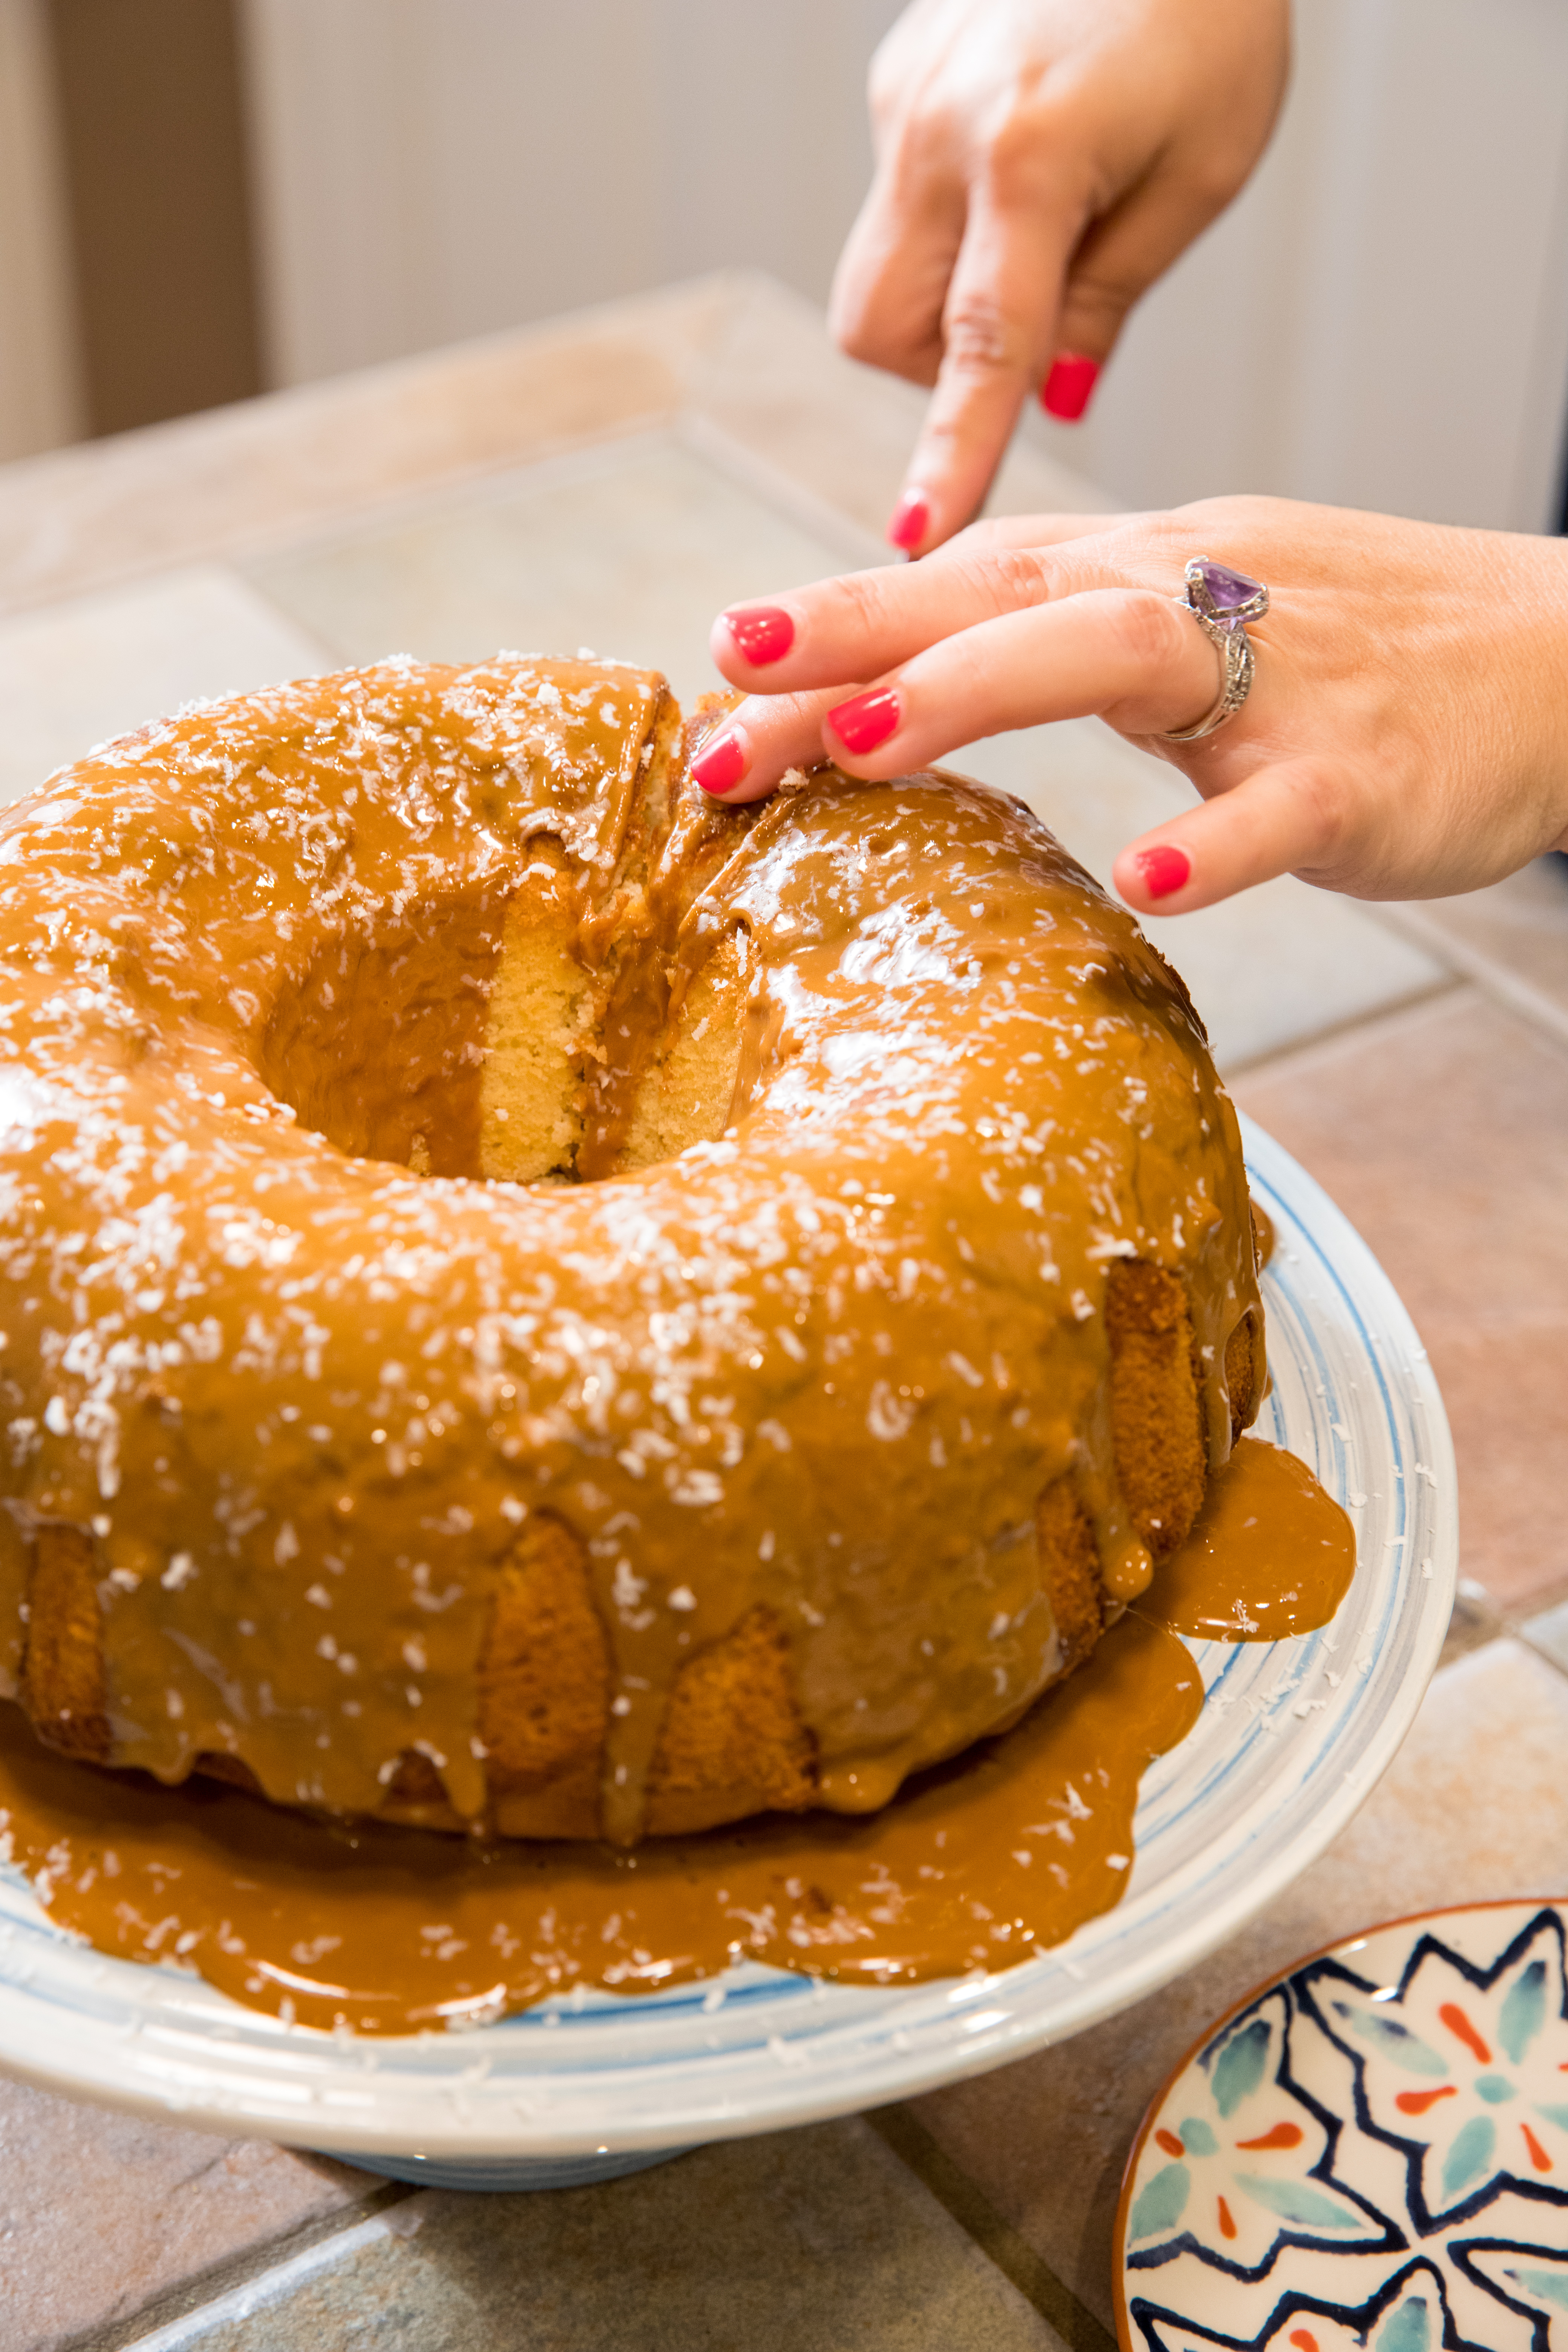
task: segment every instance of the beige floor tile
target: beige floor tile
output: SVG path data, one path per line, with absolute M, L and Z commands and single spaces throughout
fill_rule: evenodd
M 110 2327 L 193 2280 L 270 2244 L 279 2246 L 381 2189 L 373 2178 L 321 2158 L 299 2156 L 261 2142 L 226 2141 L 75 2104 L 13 2083 L 0 2082 L 0 2339 L 7 2352 L 46 2352 Z
M 1213 909 L 1146 926 L 1158 949 L 1179 969 L 1205 1021 L 1221 1066 L 1228 1071 L 1443 985 L 1448 976 L 1442 962 L 1353 903 L 1285 877 Z M 1107 881 L 1114 856 L 1131 838 L 1192 803 L 1191 789 L 1170 768 L 1123 742 L 1097 721 L 1079 721 L 990 740 L 955 755 L 952 764 L 1025 799 L 1094 875 Z
M 1568 1674 L 1568 1601 L 1563 1601 L 1528 1619 L 1520 1629 L 1522 1637 L 1566 1674 Z
M 1463 896 L 1405 906 L 1396 911 L 1405 933 L 1448 960 L 1500 996 L 1568 1040 L 1568 862 L 1552 856 L 1542 859 L 1495 886 Z
M 607 656 L 664 668 L 685 701 L 724 686 L 708 656 L 708 631 L 722 605 L 843 567 L 847 554 L 674 436 L 663 434 L 486 482 L 483 487 L 247 563 L 247 575 L 264 596 L 347 661 L 363 662 L 398 650 L 426 659 L 473 660 L 502 647 L 570 654 L 584 644 Z
M 1458 1661 L 1436 1679 L 1404 1748 L 1361 1814 L 1283 1898 L 1221 1952 L 1161 1993 L 1057 2050 L 915 2102 L 914 2114 L 1004 2217 L 1107 2325 L 1110 2324 L 1111 2229 L 1122 2168 L 1143 2108 L 1187 2049 L 1215 2019 L 1277 1969 L 1363 1927 L 1434 1906 L 1492 1897 L 1568 1893 L 1568 1680 L 1521 1644 L 1504 1640 Z
M 459 2197 L 428 2191 L 270 2284 L 264 2282 L 156 2340 L 160 2352 L 311 2352 L 351 2343 L 360 2352 L 1058 2352 L 1063 2339 L 982 2254 L 866 2125 L 849 2122 L 705 2149 L 668 2167 L 591 2189 L 520 2196 Z
M 1245 1077 L 1234 1087 L 1237 1100 L 1316 1176 L 1365 1236 L 1398 1287 L 1427 1345 L 1453 1427 L 1459 1468 L 1462 1570 L 1511 1612 L 1558 1596 L 1568 1576 L 1561 1489 L 1568 1436 L 1568 1047 L 1467 989 Z
M 133 587 L 95 593 L 0 624 L 0 705 L 6 721 L 0 734 L 0 803 L 9 801 L 99 742 L 173 710 L 187 700 L 247 690 L 330 667 L 319 646 L 235 575 L 217 566 L 198 566 Z

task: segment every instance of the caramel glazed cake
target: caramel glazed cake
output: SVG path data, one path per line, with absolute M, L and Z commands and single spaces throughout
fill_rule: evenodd
M 869 785 L 827 772 L 731 812 L 689 782 L 693 736 L 657 674 L 510 655 L 466 669 L 397 662 L 184 711 L 64 770 L 0 822 L 0 1268 L 5 1508 L 0 1512 L 0 1664 L 39 1738 L 74 1756 L 178 1780 L 223 1773 L 282 1803 L 505 1836 L 635 1840 L 782 1808 L 873 1809 L 912 1770 L 1007 1726 L 1087 1653 L 1183 1535 L 1262 1388 L 1262 1327 L 1238 1129 L 1184 989 L 1136 929 L 1019 804 L 937 772 Z

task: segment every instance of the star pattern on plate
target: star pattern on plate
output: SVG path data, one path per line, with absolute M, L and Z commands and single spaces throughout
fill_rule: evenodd
M 1562 1908 L 1547 1904 L 1486 1906 L 1376 1931 L 1300 1966 L 1227 2019 L 1176 2074 L 1150 2116 L 1124 2194 L 1121 2229 L 1128 2344 L 1163 2352 L 1221 2346 L 1244 2352 L 1568 2352 L 1568 1939 Z
M 1357 2059 L 1357 2125 L 1406 2155 L 1406 2208 L 1422 2238 L 1477 2215 L 1509 2188 L 1557 2203 L 1568 2202 L 1568 2014 L 1563 1919 L 1548 1910 L 1531 1919 L 1489 1969 L 1478 1968 L 1432 1934 L 1421 1934 L 1397 1986 L 1365 1988 L 1331 1958 L 1300 1972 L 1298 1997 L 1322 2029 Z

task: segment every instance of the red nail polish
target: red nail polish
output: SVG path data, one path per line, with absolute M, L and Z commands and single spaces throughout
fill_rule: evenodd
M 1055 359 L 1040 393 L 1040 402 L 1047 413 L 1060 421 L 1074 422 L 1080 419 L 1091 397 L 1100 369 L 1100 362 L 1085 355 L 1064 352 Z
M 721 733 L 705 744 L 692 762 L 690 772 L 702 790 L 716 796 L 727 793 L 740 782 L 748 764 L 747 749 L 737 732 L 726 730 Z
M 744 659 L 753 667 L 767 667 L 780 660 L 790 649 L 795 640 L 795 625 L 788 613 L 778 607 L 763 605 L 739 608 L 724 614 L 725 625 Z
M 906 551 L 918 545 L 930 525 L 930 503 L 921 491 L 910 488 L 902 494 L 887 528 L 886 537 L 890 544 Z
M 1191 860 L 1182 849 L 1170 845 L 1160 845 L 1136 855 L 1134 862 L 1143 877 L 1151 898 L 1158 900 L 1174 893 L 1185 885 L 1191 875 Z
M 901 720 L 898 695 L 890 689 L 873 689 L 830 709 L 826 715 L 829 724 L 852 753 L 863 754 L 877 748 L 896 731 Z

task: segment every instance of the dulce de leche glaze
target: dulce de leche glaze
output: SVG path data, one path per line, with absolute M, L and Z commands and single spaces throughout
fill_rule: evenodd
M 883 1803 L 906 1775 L 1013 1721 L 1068 1661 L 1039 1572 L 1039 1497 L 1069 1475 L 1089 1517 L 1112 1614 L 1145 1587 L 1151 1569 L 1119 1484 L 1108 1400 L 1107 1269 L 1134 1259 L 1184 1284 L 1210 1469 L 1230 1451 L 1226 1342 L 1259 1315 L 1238 1129 L 1184 991 L 1133 925 L 1021 807 L 938 773 L 867 786 L 828 772 L 756 813 L 704 809 L 670 764 L 672 710 L 661 679 L 610 665 L 505 658 L 465 671 L 392 664 L 194 710 L 95 753 L 0 820 L 0 1674 L 26 1699 L 47 1664 L 28 1612 L 40 1562 L 68 1538 L 88 1564 L 48 1641 L 89 1633 L 101 1660 L 101 1756 L 174 1783 L 205 1757 L 231 1760 L 276 1801 L 369 1815 L 411 1753 L 426 1759 L 456 1817 L 481 1827 L 489 1808 L 475 1678 L 500 1580 L 528 1524 L 546 1516 L 583 1548 L 610 1662 L 599 1822 L 612 1841 L 635 1841 L 672 1678 L 760 1607 L 783 1632 L 821 1805 L 856 1812 Z M 604 981 L 599 1076 L 576 1183 L 479 1181 L 486 1024 L 508 923 L 529 898 L 573 921 L 575 956 Z M 724 1130 L 661 1164 L 615 1172 L 631 1078 L 719 945 L 746 940 L 742 1061 Z M 402 1119 L 376 1128 L 375 1087 L 400 1055 Z
M 1356 1563 L 1354 1530 L 1345 1512 L 1327 1496 L 1307 1466 L 1294 1454 L 1251 1438 L 1242 1438 L 1209 1490 L 1196 1522 L 1177 1555 L 1161 1566 L 1153 1589 L 1139 1609 L 1174 1632 L 1200 1639 L 1261 1642 L 1293 1635 L 1329 1621 L 1351 1585 Z
M 1246 1440 L 1217 1476 L 1198 1529 L 1082 1668 L 1040 1699 L 1016 1728 L 917 1777 L 874 1815 L 770 1816 L 691 1838 L 653 1838 L 635 1850 L 565 1843 L 487 1844 L 412 1830 L 312 1821 L 198 1778 L 178 1789 L 71 1762 L 39 1747 L 16 1710 L 0 1710 L 0 1825 L 54 1919 L 112 1955 L 145 1961 L 177 1958 L 241 2001 L 319 2027 L 390 2033 L 495 2016 L 577 1986 L 632 1993 L 710 1974 L 742 1958 L 851 1983 L 884 1984 L 1010 1966 L 1057 1942 L 1116 1903 L 1128 1882 L 1139 1780 L 1149 1761 L 1184 1737 L 1202 1706 L 1197 1667 L 1168 1623 L 1196 1615 L 1204 1632 L 1232 1639 L 1288 1586 L 1294 1633 L 1328 1621 L 1343 1591 L 1349 1522 L 1296 1458 Z M 1254 1540 L 1247 1523 L 1260 1517 L 1270 1539 Z

